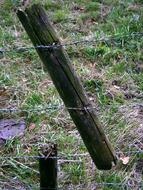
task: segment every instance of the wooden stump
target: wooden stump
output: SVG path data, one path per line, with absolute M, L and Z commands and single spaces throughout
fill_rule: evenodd
M 44 146 L 39 152 L 39 156 L 42 156 L 39 159 L 39 163 L 40 179 L 40 190 L 57 190 L 57 146 L 54 144 L 52 144 L 47 147 Z

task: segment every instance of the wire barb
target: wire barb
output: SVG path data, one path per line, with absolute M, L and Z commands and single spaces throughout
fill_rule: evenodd
M 7 48 L 1 47 L 0 48 L 0 53 L 16 52 L 19 53 L 34 49 L 47 49 L 63 47 L 76 45 L 80 44 L 93 43 L 100 42 L 104 42 L 116 40 L 120 38 L 124 38 L 129 37 L 133 38 L 134 37 L 138 37 L 143 36 L 143 32 L 131 32 L 133 33 L 123 34 L 119 34 L 111 36 L 103 37 L 101 37 L 97 39 L 85 39 L 74 41 L 73 41 L 66 43 L 61 43 L 59 44 L 55 43 L 48 45 L 42 45 L 41 43 L 41 45 L 26 47 L 18 47 L 10 49 L 6 47 Z

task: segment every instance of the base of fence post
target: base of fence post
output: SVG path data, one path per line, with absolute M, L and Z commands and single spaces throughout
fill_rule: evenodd
M 40 179 L 40 190 L 57 190 L 57 145 L 53 144 L 51 144 L 46 147 L 44 146 L 41 150 L 40 148 L 39 155 L 40 155 L 39 159 L 39 163 Z

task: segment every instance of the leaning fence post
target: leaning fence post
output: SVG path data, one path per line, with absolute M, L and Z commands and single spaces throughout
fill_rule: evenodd
M 43 9 L 40 5 L 34 5 L 28 8 L 24 11 L 18 10 L 17 14 L 22 24 L 27 32 L 37 51 L 41 59 L 47 68 L 50 75 L 60 95 L 64 102 L 66 107 L 71 107 L 74 109 L 68 109 L 69 112 L 89 152 L 92 158 L 98 169 L 111 169 L 113 163 L 116 164 L 116 157 L 112 148 L 105 135 L 101 125 L 94 110 L 91 107 L 89 101 L 86 96 L 83 88 L 79 79 L 74 71 L 71 63 L 68 56 L 62 46 L 57 36 L 55 31 L 49 22 L 48 17 Z M 56 47 L 44 48 L 42 46 L 57 45 Z
M 39 154 L 39 163 L 40 179 L 40 190 L 57 190 L 57 146 L 54 144 L 51 145 L 45 148 L 45 146 L 40 149 Z

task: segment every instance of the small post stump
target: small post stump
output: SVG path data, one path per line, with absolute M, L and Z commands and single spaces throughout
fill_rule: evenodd
M 48 144 L 50 145 L 45 146 L 41 148 L 40 147 L 39 154 L 39 162 L 40 180 L 40 190 L 57 190 L 57 145 L 53 144 Z

